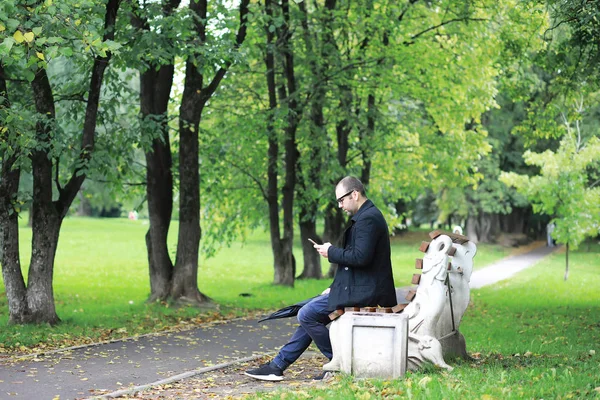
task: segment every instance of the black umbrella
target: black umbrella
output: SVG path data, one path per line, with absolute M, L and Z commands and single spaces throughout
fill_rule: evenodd
M 284 318 L 292 317 L 297 315 L 299 310 L 305 305 L 318 296 L 316 296 L 311 298 L 301 301 L 293 305 L 287 306 L 274 312 L 266 317 L 259 320 L 258 323 L 268 320 Z

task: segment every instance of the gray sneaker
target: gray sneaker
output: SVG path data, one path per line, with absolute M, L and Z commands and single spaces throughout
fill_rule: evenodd
M 245 372 L 244 374 L 253 378 L 266 381 L 279 381 L 283 380 L 283 371 L 276 366 L 270 363 L 266 363 L 255 369 L 251 369 Z

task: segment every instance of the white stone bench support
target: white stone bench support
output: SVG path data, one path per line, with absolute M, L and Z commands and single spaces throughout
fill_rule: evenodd
M 358 378 L 374 378 L 391 379 L 401 377 L 406 373 L 408 350 L 408 316 L 404 314 L 353 312 L 346 312 L 331 324 L 331 335 L 336 338 L 332 343 L 334 359 L 323 367 L 324 370 L 339 371 L 350 374 Z

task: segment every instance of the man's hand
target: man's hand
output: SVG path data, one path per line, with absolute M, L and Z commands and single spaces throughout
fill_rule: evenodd
M 321 294 L 322 295 L 328 294 L 330 291 L 330 287 L 326 288 Z
M 318 244 L 314 244 L 313 246 L 319 253 L 321 255 L 326 258 L 328 257 L 328 248 L 332 246 L 330 242 L 326 242 L 326 243 L 320 245 Z

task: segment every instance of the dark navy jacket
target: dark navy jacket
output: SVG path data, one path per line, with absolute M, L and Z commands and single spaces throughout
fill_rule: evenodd
M 351 226 L 345 231 L 343 248 L 331 246 L 328 251 L 329 262 L 338 264 L 337 271 L 329 295 L 329 309 L 333 310 L 353 306 L 375 306 L 390 307 L 397 304 L 391 262 L 391 253 L 388 226 L 382 214 L 368 199 L 351 219 Z

